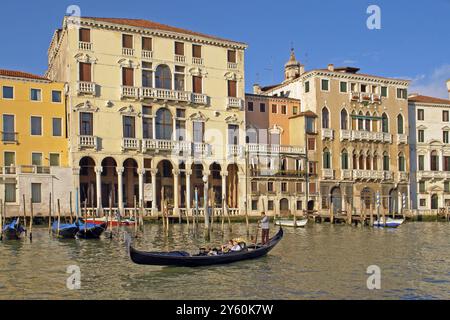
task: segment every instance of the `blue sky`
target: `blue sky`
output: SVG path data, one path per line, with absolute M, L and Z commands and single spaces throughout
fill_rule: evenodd
M 283 66 L 289 57 L 290 46 L 293 42 L 298 59 L 309 69 L 326 67 L 329 62 L 338 66 L 347 65 L 362 68 L 361 72 L 409 79 L 413 80 L 411 91 L 448 98 L 444 80 L 450 79 L 450 0 L 415 1 L 397 0 L 340 0 L 323 0 L 319 1 L 287 0 L 270 1 L 234 0 L 220 1 L 206 0 L 184 1 L 180 0 L 114 1 L 93 0 L 73 1 L 58 0 L 24 1 L 3 1 L 0 11 L 0 23 L 3 45 L 0 54 L 1 61 L 0 68 L 15 69 L 41 74 L 46 71 L 46 52 L 54 29 L 59 28 L 67 7 L 72 4 L 80 6 L 82 16 L 141 18 L 245 42 L 249 45 L 246 55 L 246 79 L 247 91 L 251 91 L 252 84 L 258 82 L 262 85 L 277 83 L 283 80 Z M 366 27 L 367 7 L 373 3 L 381 8 L 381 30 L 370 30 Z

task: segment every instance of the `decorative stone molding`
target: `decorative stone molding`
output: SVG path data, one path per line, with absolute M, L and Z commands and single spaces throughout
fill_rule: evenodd
M 234 72 L 229 71 L 231 72 L 226 72 L 224 75 L 225 80 L 241 81 L 243 78 L 242 76 Z
M 141 116 L 141 113 L 135 110 L 135 108 L 131 105 L 124 107 L 118 110 L 121 115 L 132 116 Z
M 85 111 L 94 112 L 98 112 L 99 110 L 99 108 L 98 107 L 94 107 L 90 101 L 88 100 L 84 101 L 86 102 L 76 105 L 73 109 L 74 112 L 81 112 Z
M 88 54 L 84 53 L 79 53 L 74 56 L 77 62 L 87 63 L 96 64 L 96 63 L 98 60 L 98 59 Z
M 282 127 L 276 124 L 274 124 L 274 126 L 268 129 L 269 133 L 272 134 L 283 134 L 284 130 Z
M 206 122 L 210 119 L 209 118 L 205 116 L 202 112 L 199 111 L 199 112 L 193 114 L 188 118 L 192 121 Z
M 238 118 L 236 114 L 232 114 L 232 115 L 226 118 L 225 117 L 225 122 L 228 124 L 232 124 L 239 125 L 243 124 L 243 121 Z
M 118 61 L 118 63 L 121 67 L 130 68 L 139 68 L 140 66 L 140 64 L 130 59 L 123 58 Z
M 197 67 L 193 67 L 188 70 L 191 76 L 200 76 L 206 78 L 207 78 L 208 74 L 208 72 L 204 69 Z

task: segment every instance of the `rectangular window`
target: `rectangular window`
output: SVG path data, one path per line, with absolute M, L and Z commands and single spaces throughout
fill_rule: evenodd
M 425 207 L 426 205 L 426 199 L 420 199 L 420 201 L 419 202 L 421 207 Z
M 424 143 L 424 130 L 418 130 L 418 142 L 423 143 Z
M 407 99 L 407 89 L 403 89 L 397 88 L 397 98 L 400 99 Z
M 237 97 L 237 82 L 233 80 L 228 80 L 228 97 Z
M 445 193 L 449 193 L 450 191 L 450 182 L 448 181 L 444 181 L 444 191 Z
M 449 132 L 447 131 L 443 131 L 443 143 L 449 143 Z
M 266 111 L 266 107 L 265 103 L 260 103 L 260 111 L 261 113 L 265 113 Z
M 177 141 L 185 141 L 186 139 L 186 121 L 184 120 L 176 120 L 176 135 Z
M 194 76 L 192 77 L 193 81 L 193 92 L 196 93 L 201 94 L 203 93 L 202 86 L 202 77 L 198 76 Z
M 297 106 L 293 106 L 293 115 L 297 115 L 298 111 L 298 107 Z
M 449 111 L 443 111 L 442 117 L 444 122 L 448 122 L 449 120 Z
M 182 42 L 175 42 L 175 55 L 184 56 L 184 43 Z
M 329 80 L 327 79 L 322 79 L 321 82 L 321 90 L 324 91 L 329 91 Z
M 311 182 L 309 185 L 309 193 L 312 194 L 316 193 L 316 184 L 315 182 Z
M 272 113 L 276 114 L 277 112 L 277 105 L 276 104 L 272 104 L 272 109 L 271 107 L 272 111 L 271 109 Z
M 175 90 L 180 91 L 184 91 L 185 89 L 185 76 L 184 71 L 185 73 L 185 68 L 181 66 L 175 66 Z
M 340 92 L 343 93 L 347 93 L 347 82 L 340 82 Z
M 418 109 L 417 112 L 417 120 L 419 120 L 423 121 L 424 119 L 424 110 L 422 109 Z
M 79 31 L 79 41 L 82 42 L 90 43 L 91 42 L 90 33 L 90 29 L 82 28 L 80 28 Z
M 3 86 L 2 89 L 2 97 L 5 99 L 13 99 L 14 97 L 14 88 L 9 86 Z
M 16 201 L 16 184 L 14 183 L 5 183 L 5 202 L 10 203 L 15 203 Z
M 314 151 L 315 149 L 315 138 L 308 138 L 308 150 L 310 151 Z
M 267 185 L 267 191 L 270 192 L 274 192 L 273 182 L 268 182 Z
M 443 158 L 444 164 L 443 162 L 443 167 L 444 171 L 450 171 L 450 156 L 444 156 Z
M 303 183 L 299 182 L 297 182 L 296 185 L 296 192 L 299 193 L 303 193 Z
M 314 118 L 310 117 L 307 117 L 306 120 L 306 132 L 309 133 L 315 133 L 315 122 Z
M 257 211 L 258 209 L 258 200 L 252 200 L 252 211 Z
M 4 166 L 7 167 L 14 167 L 15 165 L 15 153 L 13 152 L 6 152 L 8 151 L 4 152 Z
M 80 135 L 85 136 L 92 136 L 93 134 L 93 114 L 91 113 L 82 112 L 81 114 L 80 112 Z
M 60 165 L 60 155 L 56 153 L 50 153 L 50 166 L 59 167 Z
M 145 88 L 149 88 L 153 87 L 152 81 L 153 79 L 153 73 L 151 70 L 147 70 L 143 69 L 142 72 L 142 86 Z
M 269 200 L 268 203 L 268 211 L 273 211 L 274 209 L 274 202 L 273 200 Z
M 62 119 L 60 118 L 53 118 L 52 121 L 52 132 L 53 136 L 62 136 Z
M 227 57 L 227 61 L 231 63 L 235 63 L 237 62 L 236 55 L 236 51 L 234 50 L 228 50 Z
M 233 145 L 239 145 L 239 126 L 237 125 L 228 125 L 228 144 Z
M 418 158 L 418 169 L 419 171 L 423 171 L 424 169 L 424 155 L 419 155 Z
M 12 142 L 16 141 L 15 126 L 15 116 L 13 115 L 8 115 L 4 114 L 3 117 L 3 124 L 2 141 L 7 142 Z
M 310 176 L 311 174 L 313 175 L 317 174 L 317 162 L 310 162 L 308 163 L 309 169 L 308 169 L 309 171 Z
M 133 87 L 134 85 L 134 69 L 132 68 L 122 68 L 122 85 L 124 86 Z
M 281 192 L 287 192 L 287 183 L 286 182 L 282 182 L 281 185 Z
M 134 36 L 130 35 L 123 34 L 122 37 L 122 47 L 125 48 L 129 49 L 133 49 L 133 37 Z
M 152 51 L 152 38 L 146 37 L 142 37 L 142 50 L 151 51 Z
M 196 44 L 192 45 L 192 56 L 195 58 L 201 58 L 202 56 L 202 50 L 201 52 L 202 47 L 199 45 L 194 45 Z
M 143 117 L 143 138 L 146 139 L 152 139 L 153 137 L 153 131 L 152 118 L 148 117 Z
M 281 113 L 285 115 L 287 114 L 287 106 L 286 105 L 282 105 L 281 108 Z
M 39 183 L 33 183 L 32 182 L 31 187 L 32 203 L 41 203 L 41 184 Z
M 368 86 L 364 84 L 361 84 L 360 87 L 360 92 L 365 93 L 367 93 L 367 90 Z
M 193 136 L 194 142 L 199 143 L 203 143 L 204 141 L 204 134 L 205 124 L 204 122 L 194 121 L 193 124 Z
M 124 116 L 123 119 L 123 137 L 126 138 L 135 138 L 135 117 L 129 116 Z
M 256 192 L 258 191 L 258 187 L 256 186 L 258 186 L 257 182 L 251 182 L 251 190 L 252 192 Z
M 253 102 L 248 102 L 248 111 L 253 112 L 254 108 L 253 110 L 254 106 Z
M 383 97 L 387 97 L 388 93 L 388 88 L 386 86 L 382 86 L 381 89 L 381 96 Z
M 419 192 L 423 193 L 424 191 L 425 193 L 425 181 L 419 181 Z
M 30 100 L 33 101 L 41 101 L 41 89 L 31 89 L 30 92 Z
M 62 101 L 62 92 L 60 91 L 53 90 L 52 93 L 52 102 L 55 103 L 61 103 Z
M 301 200 L 297 200 L 296 203 L 296 209 L 298 210 L 302 210 L 302 201 Z
M 42 117 L 35 116 L 31 116 L 31 135 L 36 136 L 41 136 L 42 134 Z
M 42 153 L 32 153 L 32 165 L 37 166 L 42 166 Z
M 90 63 L 86 63 L 80 62 L 79 65 L 79 81 L 86 82 L 90 82 L 92 81 L 91 72 L 91 65 Z
M 305 93 L 309 93 L 310 91 L 310 82 L 308 81 L 306 82 L 305 83 Z

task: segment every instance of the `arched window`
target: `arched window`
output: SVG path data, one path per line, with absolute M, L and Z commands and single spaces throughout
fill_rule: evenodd
M 329 128 L 329 112 L 327 108 L 325 106 L 322 110 L 322 128 L 327 129 Z
M 172 139 L 173 127 L 173 123 L 172 116 L 171 112 L 168 109 L 162 108 L 157 111 L 156 116 L 156 139 L 163 140 L 170 140 Z
M 430 158 L 430 167 L 431 171 L 439 171 L 439 156 L 437 152 L 438 151 L 433 150 L 431 153 Z
M 359 112 L 358 117 L 358 129 L 359 131 L 363 131 L 364 130 L 364 126 L 363 113 L 361 112 Z
M 387 133 L 389 132 L 389 128 L 388 119 L 387 115 L 384 112 L 382 115 L 382 132 Z
M 368 112 L 366 113 L 365 126 L 365 130 L 367 131 L 371 131 L 371 126 L 370 113 Z
M 383 170 L 385 171 L 389 171 L 389 157 L 387 153 L 384 153 L 383 156 Z
M 362 153 L 359 157 L 359 170 L 364 170 L 364 157 Z
M 401 152 L 398 157 L 398 171 L 403 172 L 405 171 L 405 158 L 403 154 Z
M 343 130 L 347 130 L 348 128 L 348 115 L 346 110 L 344 109 L 342 109 L 341 112 L 341 129 Z
M 437 194 L 433 194 L 431 197 L 431 209 L 433 210 L 437 210 L 439 205 L 438 204 L 438 196 Z
M 403 117 L 400 113 L 397 118 L 397 124 L 398 134 L 404 134 L 404 130 Z
M 330 169 L 331 167 L 331 156 L 329 151 L 326 147 L 323 152 L 323 168 L 326 169 Z
M 366 159 L 366 170 L 371 170 L 372 164 L 372 160 L 370 154 L 367 154 Z
M 348 170 L 349 167 L 348 162 L 348 154 L 346 150 L 344 149 L 341 154 L 341 168 L 344 170 Z
M 352 161 L 353 169 L 354 170 L 358 169 L 357 164 L 357 156 L 355 152 L 354 152 L 352 157 Z
M 156 88 L 167 89 L 172 90 L 172 76 L 170 68 L 166 65 L 160 65 L 156 68 L 155 77 L 155 84 Z
M 372 169 L 375 171 L 379 170 L 378 169 L 378 156 L 375 154 L 373 157 L 373 164 Z

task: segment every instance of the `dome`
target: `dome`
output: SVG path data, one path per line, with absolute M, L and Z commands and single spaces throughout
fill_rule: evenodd
M 296 67 L 301 65 L 299 61 L 297 61 L 295 55 L 294 50 L 292 47 L 289 61 L 285 64 L 285 67 L 290 67 L 294 66 Z

